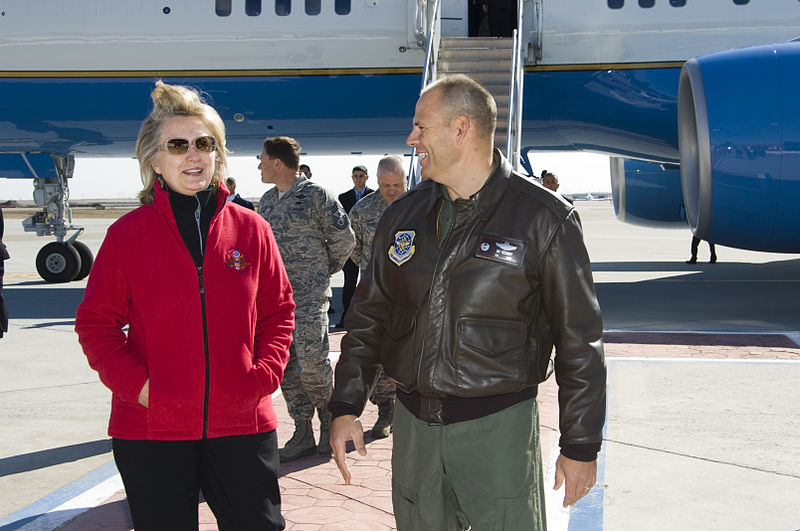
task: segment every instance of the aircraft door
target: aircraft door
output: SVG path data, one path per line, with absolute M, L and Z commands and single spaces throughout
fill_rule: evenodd
M 465 37 L 469 36 L 469 9 L 470 3 L 474 0 L 439 0 L 442 2 L 441 11 L 441 31 L 443 37 Z

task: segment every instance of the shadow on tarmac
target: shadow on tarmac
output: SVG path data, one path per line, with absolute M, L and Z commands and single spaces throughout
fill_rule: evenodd
M 686 270 L 687 275 L 707 275 L 711 278 L 723 278 L 738 277 L 744 280 L 751 280 L 761 278 L 769 278 L 775 275 L 789 279 L 800 279 L 800 259 L 792 259 L 764 263 L 730 262 L 720 261 L 714 264 L 699 260 L 696 264 L 687 264 L 683 262 L 668 261 L 652 262 L 643 261 L 629 262 L 592 262 L 591 267 L 594 272 L 656 272 Z
M 43 468 L 107 453 L 111 451 L 111 439 L 104 439 L 66 446 L 58 447 L 40 451 L 17 455 L 0 459 L 0 477 Z
M 74 319 L 76 310 L 82 299 L 85 291 L 84 287 L 76 288 L 53 288 L 52 289 L 8 287 L 2 291 L 10 317 L 16 319 Z

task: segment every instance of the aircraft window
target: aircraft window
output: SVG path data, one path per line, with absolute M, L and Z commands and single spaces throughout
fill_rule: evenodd
M 747 5 L 749 2 L 749 0 L 734 0 L 734 4 L 737 5 Z
M 286 16 L 290 14 L 291 10 L 291 0 L 275 0 L 275 11 L 276 15 L 281 16 Z
M 351 0 L 335 0 L 335 13 L 339 15 L 346 15 L 350 13 L 351 5 Z
M 610 9 L 621 9 L 624 5 L 624 0 L 607 0 L 607 4 Z
M 319 15 L 321 11 L 321 0 L 305 0 L 305 11 L 307 15 Z
M 643 8 L 651 8 L 654 6 L 655 0 L 639 0 L 639 6 Z
M 246 0 L 245 11 L 248 16 L 257 16 L 261 14 L 261 0 Z
M 684 7 L 686 4 L 686 0 L 670 0 L 670 5 L 673 7 Z
M 232 6 L 232 0 L 216 0 L 216 16 L 228 16 L 231 14 Z

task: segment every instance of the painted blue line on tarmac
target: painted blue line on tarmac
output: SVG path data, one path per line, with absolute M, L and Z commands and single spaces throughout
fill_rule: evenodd
M 597 466 L 597 474 L 596 483 L 589 493 L 576 503 L 570 510 L 568 531 L 602 531 L 603 527 L 603 514 L 604 494 L 605 486 L 604 479 L 606 448 L 606 445 L 604 442 L 598 455 Z M 608 412 L 606 418 L 606 422 L 603 429 L 603 440 L 606 441 L 606 434 L 608 419 Z
M 118 473 L 113 460 L 45 497 L 22 509 L 0 520 L 0 531 L 12 531 L 24 526 L 57 507 L 94 487 Z

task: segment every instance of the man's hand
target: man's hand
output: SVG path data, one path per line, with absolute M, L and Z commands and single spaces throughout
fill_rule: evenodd
M 577 461 L 560 455 L 557 460 L 556 465 L 554 490 L 558 490 L 564 482 L 565 484 L 565 493 L 563 507 L 567 507 L 573 505 L 589 492 L 596 481 L 597 461 L 587 462 Z
M 137 400 L 139 404 L 146 408 L 150 407 L 149 406 L 149 377 L 144 384 L 138 396 Z
M 366 456 L 367 454 L 364 443 L 363 434 L 363 429 L 360 421 L 355 415 L 344 415 L 333 419 L 331 427 L 330 442 L 336 463 L 344 480 L 348 486 L 351 482 L 351 475 L 346 463 L 346 444 L 348 440 L 353 441 L 354 446 L 359 455 Z

